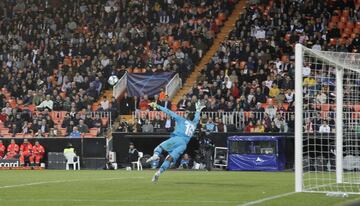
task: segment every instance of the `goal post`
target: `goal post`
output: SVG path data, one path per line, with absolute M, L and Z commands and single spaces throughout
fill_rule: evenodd
M 302 87 L 303 79 L 302 71 L 303 63 L 303 57 L 302 55 L 303 49 L 301 44 L 296 44 L 295 49 L 295 106 L 295 162 L 295 192 L 302 192 L 303 190 L 302 186 L 303 182 L 303 149 L 302 151 L 303 143 L 302 138 L 303 128 L 303 115 L 296 115 L 299 114 L 303 114 L 303 85 Z
M 312 192 L 360 194 L 360 54 L 352 53 L 335 52 L 314 50 L 305 47 L 300 44 L 296 44 L 295 49 L 295 169 L 295 192 Z

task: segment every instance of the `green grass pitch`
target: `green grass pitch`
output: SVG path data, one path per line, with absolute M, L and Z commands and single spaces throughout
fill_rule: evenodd
M 45 170 L 43 171 L 0 171 L 0 205 L 9 206 L 15 205 L 28 206 L 40 206 L 47 205 L 51 206 L 70 205 L 96 206 L 100 205 L 153 206 L 161 206 L 165 205 L 174 206 L 189 206 L 193 205 L 210 206 L 237 206 L 269 197 L 286 193 L 293 192 L 294 186 L 294 174 L 290 172 L 279 172 L 275 173 L 265 172 L 228 172 L 216 171 L 212 172 L 198 171 L 168 171 L 163 174 L 157 184 L 150 183 L 154 171 L 126 171 L 122 170 L 112 171 L 65 171 Z M 324 194 L 312 194 L 298 193 L 260 203 L 254 205 L 285 206 L 323 206 L 340 205 L 360 198 L 356 195 L 351 195 L 347 198 L 333 197 L 328 197 Z

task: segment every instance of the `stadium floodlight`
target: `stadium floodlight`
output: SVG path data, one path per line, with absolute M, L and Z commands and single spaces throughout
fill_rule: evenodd
M 318 192 L 344 196 L 348 194 L 360 194 L 360 54 L 313 50 L 298 44 L 295 47 L 295 168 L 295 192 Z

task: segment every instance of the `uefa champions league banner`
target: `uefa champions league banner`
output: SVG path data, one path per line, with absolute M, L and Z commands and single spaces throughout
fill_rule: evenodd
M 165 87 L 175 74 L 174 72 L 162 72 L 160 73 L 154 73 L 150 74 L 140 73 L 128 73 L 127 76 L 127 91 L 130 97 L 131 96 L 141 96 L 146 95 L 151 96 L 158 95 L 160 92 L 160 88 L 165 88 Z

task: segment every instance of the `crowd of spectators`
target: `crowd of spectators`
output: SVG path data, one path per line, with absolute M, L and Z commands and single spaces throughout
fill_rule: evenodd
M 126 70 L 133 68 L 144 68 L 146 72 L 175 71 L 180 73 L 182 78 L 186 78 L 212 42 L 222 23 L 233 8 L 235 2 L 231 0 L 213 1 L 165 1 L 133 0 L 129 1 L 113 0 L 79 0 L 68 2 L 57 0 L 53 1 L 25 0 L 14 1 L 10 0 L 0 1 L 0 61 L 1 65 L 0 78 L 0 86 L 6 93 L 0 97 L 0 106 L 9 112 L 7 124 L 12 129 L 13 122 L 10 113 L 14 116 L 23 115 L 19 105 L 35 105 L 37 110 L 64 111 L 71 113 L 94 110 L 93 105 L 101 96 L 103 89 L 108 87 L 105 80 L 111 75 L 122 76 Z M 116 117 L 120 105 L 113 100 L 107 104 L 102 102 L 98 110 L 115 112 L 112 117 Z M 30 117 L 26 122 L 38 122 L 37 115 L 32 108 Z M 16 131 L 23 127 L 24 121 L 16 125 Z M 46 119 L 46 126 L 52 128 L 51 123 Z M 10 112 L 10 107 L 16 109 Z
M 24 122 L 16 123 L 16 117 L 27 113 L 9 103 L 14 102 L 23 105 L 35 105 L 36 109 L 44 112 L 31 112 L 26 122 L 37 125 L 44 120 L 47 128 L 52 129 L 51 118 L 46 118 L 46 111 L 67 111 L 75 116 L 94 110 L 93 105 L 101 96 L 101 91 L 107 87 L 106 80 L 109 76 L 114 74 L 120 77 L 129 68 L 143 68 L 145 72 L 173 71 L 180 72 L 182 79 L 186 78 L 211 44 L 222 23 L 233 8 L 236 2 L 231 0 L 213 1 L 163 1 L 133 0 L 129 1 L 111 0 L 96 1 L 92 0 L 77 0 L 67 4 L 59 0 L 50 2 L 34 0 L 22 1 L 5 0 L 0 2 L 0 59 L 2 68 L 0 72 L 0 87 L 5 88 L 6 93 L 0 95 L 0 104 L 6 124 L 12 130 L 18 131 L 24 127 Z M 328 25 L 333 15 L 339 15 L 338 10 L 348 9 L 348 21 L 355 21 L 359 19 L 360 13 L 353 1 L 280 1 L 251 1 L 239 18 L 233 30 L 204 69 L 190 93 L 184 96 L 177 104 L 177 109 L 181 111 L 194 111 L 194 103 L 198 100 L 203 101 L 208 112 L 230 111 L 266 113 L 255 121 L 249 121 L 240 129 L 246 131 L 276 131 L 275 125 L 279 131 L 287 131 L 292 128 L 290 121 L 275 121 L 278 114 L 284 119 L 284 112 L 294 112 L 294 45 L 299 42 L 312 49 L 338 51 L 360 51 L 359 35 L 352 36 L 345 42 L 339 41 L 334 44 L 330 39 L 343 37 L 338 27 Z M 120 102 L 104 100 L 95 108 L 104 111 L 113 111 L 116 118 L 116 111 L 126 114 L 137 109 L 148 110 L 149 97 L 145 96 L 138 98 L 126 98 Z M 137 130 L 151 131 L 163 124 L 143 121 Z M 319 103 L 330 101 L 322 91 L 311 93 Z M 167 107 L 172 104 L 167 97 L 160 96 L 154 99 Z M 304 80 L 305 87 L 314 85 L 314 80 L 309 78 Z M 220 130 L 213 126 L 209 117 L 208 130 Z M 160 117 L 165 123 L 163 130 L 173 124 Z M 263 121 L 267 114 L 271 121 Z M 314 72 L 315 68 L 310 68 L 309 73 Z M 323 123 L 320 119 L 313 120 Z
M 359 38 L 358 34 L 354 39 L 348 39 L 346 44 L 338 43 L 334 45 L 330 40 L 341 36 L 341 31 L 335 26 L 328 29 L 328 24 L 333 15 L 341 15 L 340 10 L 349 9 L 349 21 L 358 21 L 359 9 L 355 9 L 355 5 L 353 1 L 302 1 L 273 1 L 262 1 L 248 5 L 228 37 L 221 45 L 212 59 L 204 69 L 191 91 L 181 99 L 177 106 L 181 110 L 194 110 L 194 105 L 197 100 L 201 100 L 207 106 L 204 111 L 239 112 L 245 112 L 264 113 L 261 118 L 246 123 L 245 127 L 238 129 L 248 132 L 254 131 L 259 132 L 267 131 L 276 132 L 294 131 L 294 124 L 292 115 L 285 116 L 285 112 L 294 112 L 294 69 L 294 49 L 295 43 L 300 43 L 310 48 L 321 50 L 351 52 L 358 47 Z M 323 103 L 331 103 L 329 91 L 330 84 L 319 81 L 321 78 L 315 80 L 315 76 L 319 77 L 327 75 L 328 71 L 315 66 L 303 65 L 309 69 L 304 69 L 304 85 L 305 97 Z M 313 111 L 318 113 L 310 118 L 310 122 L 316 126 L 311 130 L 324 133 L 334 131 L 328 126 L 329 122 L 323 121 L 324 117 L 320 115 L 321 109 L 317 108 Z M 317 83 L 319 87 L 315 90 L 308 89 Z M 325 118 L 333 121 L 330 117 Z M 268 115 L 269 120 L 265 119 Z
M 335 16 L 340 19 L 343 14 L 343 9 L 347 9 L 348 16 L 345 17 L 353 24 L 359 20 L 360 13 L 353 1 L 322 2 L 312 1 L 292 1 L 265 1 L 252 3 L 246 7 L 246 11 L 242 13 L 228 39 L 223 42 L 212 59 L 202 72 L 192 90 L 177 103 L 177 111 L 194 111 L 196 101 L 201 100 L 206 105 L 205 112 L 241 112 L 236 116 L 231 118 L 243 118 L 245 123 L 236 125 L 237 129 L 246 132 L 292 132 L 294 128 L 294 72 L 294 49 L 295 43 L 300 43 L 310 48 L 318 50 L 349 52 L 356 52 L 360 41 L 358 35 L 350 35 L 346 42 L 340 40 L 334 45 L 333 38 L 343 37 L 342 30 L 335 26 L 331 26 L 331 19 Z M 334 104 L 334 83 L 331 79 L 333 74 L 332 68 L 325 68 L 304 63 L 303 75 L 304 97 L 304 106 L 312 113 L 304 125 L 304 132 L 310 132 L 329 133 L 334 131 L 334 112 L 332 107 L 324 116 L 321 104 Z M 135 131 L 140 132 L 144 126 L 147 131 L 157 131 L 157 120 L 152 118 L 144 116 L 135 120 L 135 125 L 139 125 Z M 213 122 L 212 118 L 205 117 L 202 127 L 207 131 L 213 132 L 220 131 L 217 126 L 217 121 Z M 146 106 L 149 101 L 146 96 L 139 99 L 135 99 L 133 108 L 145 111 L 150 109 Z M 248 118 L 240 113 L 255 113 L 256 118 Z M 218 115 L 217 118 L 222 124 L 226 122 L 224 116 Z M 144 108 L 139 107 L 143 101 Z M 330 74 L 329 79 L 324 77 Z M 155 101 L 159 98 L 155 95 Z M 160 130 L 164 130 L 164 125 Z

